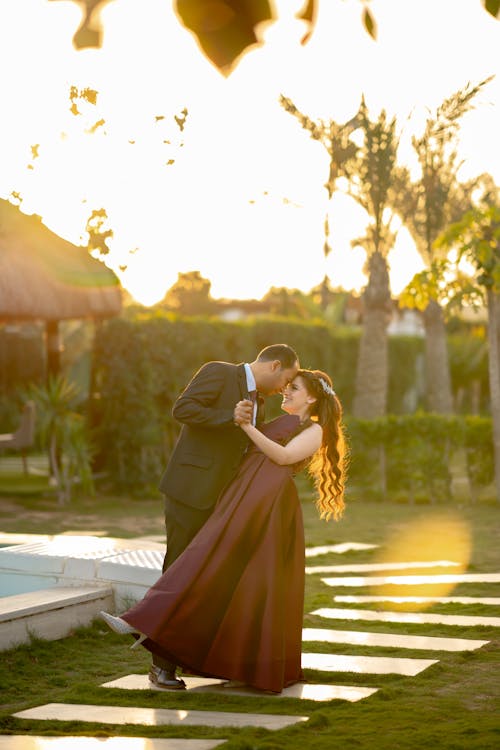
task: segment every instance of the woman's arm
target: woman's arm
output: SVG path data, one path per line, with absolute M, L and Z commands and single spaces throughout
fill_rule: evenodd
M 263 453 L 274 462 L 280 465 L 288 465 L 297 463 L 308 457 L 313 455 L 321 446 L 322 436 L 322 429 L 319 424 L 313 423 L 302 432 L 291 440 L 287 445 L 283 446 L 268 438 L 250 423 L 241 423 L 240 427 Z

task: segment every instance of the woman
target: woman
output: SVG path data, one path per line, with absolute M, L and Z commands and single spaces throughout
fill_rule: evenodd
M 134 633 L 148 650 L 198 674 L 241 682 L 258 689 L 279 692 L 286 686 L 301 680 L 301 651 L 305 562 L 302 514 L 293 475 L 307 465 L 314 478 L 320 518 L 337 518 L 342 514 L 346 455 L 342 424 L 342 409 L 328 376 L 320 371 L 301 370 L 283 392 L 282 409 L 287 413 L 258 428 L 247 422 L 239 423 L 253 443 L 234 478 L 223 491 L 211 516 L 187 548 L 148 591 L 143 600 L 118 618 L 102 613 L 104 619 L 117 633 Z

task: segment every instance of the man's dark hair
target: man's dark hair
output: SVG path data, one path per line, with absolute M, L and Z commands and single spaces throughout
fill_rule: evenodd
M 283 369 L 288 369 L 293 367 L 298 361 L 297 353 L 289 346 L 285 344 L 274 344 L 266 347 L 260 351 L 257 357 L 257 361 L 265 362 L 279 360 Z

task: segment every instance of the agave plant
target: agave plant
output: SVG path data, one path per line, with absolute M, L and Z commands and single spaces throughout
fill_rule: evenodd
M 51 376 L 45 386 L 30 386 L 29 395 L 36 403 L 42 441 L 48 449 L 50 472 L 57 488 L 60 505 L 70 501 L 73 484 L 78 483 L 84 491 L 93 493 L 93 486 L 91 466 L 92 449 L 87 436 L 84 419 L 77 409 L 83 397 L 78 387 L 63 376 Z

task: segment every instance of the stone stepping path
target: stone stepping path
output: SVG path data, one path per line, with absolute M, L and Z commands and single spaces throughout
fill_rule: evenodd
M 432 614 L 411 612 L 398 612 L 347 609 L 321 608 L 312 612 L 311 614 L 330 619 L 355 620 L 380 621 L 395 623 L 428 624 L 439 624 L 457 626 L 485 626 L 500 627 L 500 617 L 492 617 Z
M 500 573 L 483 574 L 458 574 L 399 576 L 339 577 L 321 579 L 326 585 L 334 587 L 338 586 L 347 587 L 363 587 L 385 585 L 412 585 L 454 583 L 500 583 Z
M 331 545 L 311 547 L 306 548 L 305 555 L 306 557 L 313 557 L 332 553 L 339 554 L 343 554 L 350 551 L 360 551 L 378 548 L 378 545 L 352 542 L 347 542 L 345 543 L 340 543 L 335 545 Z
M 336 672 L 350 672 L 366 674 L 396 674 L 408 676 L 415 676 L 437 662 L 439 660 L 420 659 L 397 657 L 385 657 L 363 656 L 317 653 L 302 653 L 302 667 L 321 671 Z
M 119 737 L 103 738 L 75 736 L 55 737 L 28 735 L 0 735 L 0 750 L 213 750 L 221 745 L 227 739 L 185 739 L 173 738 L 163 739 L 132 737 Z
M 317 701 L 344 700 L 350 702 L 356 702 L 375 693 L 379 689 L 366 687 L 304 683 L 299 683 L 284 689 L 281 694 L 265 693 L 266 698 L 296 698 Z M 263 692 L 245 687 L 225 687 L 226 681 L 209 678 L 193 677 L 183 677 L 188 692 L 195 692 L 214 693 L 254 697 L 262 697 Z M 104 684 L 100 687 L 107 688 L 115 688 L 133 690 L 154 690 L 162 692 L 167 692 L 149 683 L 147 675 L 132 674 Z
M 105 724 L 131 724 L 153 726 L 261 727 L 270 730 L 277 730 L 309 720 L 307 715 L 280 715 L 223 711 L 49 703 L 16 713 L 14 717 L 22 719 L 94 722 Z M 438 568 L 456 567 L 458 563 L 446 560 L 428 561 L 419 561 L 306 567 L 307 574 L 344 573 L 377 573 L 381 571 L 403 571 L 401 575 L 341 576 L 320 579 L 328 586 L 342 586 L 413 585 L 468 582 L 500 583 L 500 573 L 484 574 L 433 574 Z M 225 742 L 225 738 L 208 740 L 170 738 L 166 739 L 124 738 L 56 737 L 14 736 L 4 737 L 0 736 L 0 750 L 64 750 L 68 746 L 75 750 L 212 750 Z M 439 651 L 472 651 L 486 645 L 489 641 L 458 638 L 438 637 L 317 628 L 303 628 L 303 642 L 350 644 L 356 646 L 400 648 Z M 228 684 L 226 680 L 188 676 L 184 679 L 189 693 L 214 693 L 252 698 L 264 696 L 272 700 L 292 698 L 321 702 L 336 700 L 357 702 L 378 692 L 379 687 L 301 683 L 287 688 L 279 695 Z M 437 663 L 439 659 L 430 659 L 303 652 L 302 668 L 323 672 L 415 676 Z M 310 613 L 330 619 L 381 621 L 392 623 L 436 623 L 448 625 L 487 625 L 500 626 L 500 617 L 476 617 L 461 615 L 444 615 L 415 612 L 394 612 L 338 608 L 322 608 Z M 334 596 L 335 601 L 347 603 L 388 601 L 417 604 L 428 602 L 471 604 L 500 604 L 500 597 L 440 597 Z M 104 684 L 100 687 L 128 690 L 160 690 L 149 682 L 147 675 L 131 674 Z M 375 548 L 379 545 L 348 543 L 314 547 L 306 549 L 306 558 Z M 429 569 L 429 575 L 405 575 L 411 569 Z M 132 552 L 123 549 L 124 556 L 143 552 L 132 548 Z M 146 549 L 148 555 L 159 551 Z
M 500 606 L 500 597 L 480 597 L 458 596 L 443 597 L 423 596 L 395 596 L 373 595 L 339 595 L 334 597 L 334 601 L 345 603 L 370 603 L 385 602 L 405 604 L 423 604 L 440 603 L 444 604 L 453 603 L 468 605 L 476 604 Z
M 162 726 L 166 725 L 181 726 L 242 727 L 250 726 L 276 730 L 308 720 L 309 716 L 300 716 L 214 711 L 144 708 L 125 706 L 108 706 L 77 704 L 50 703 L 13 714 L 14 718 L 22 718 L 34 720 L 48 720 L 94 722 L 106 724 L 132 724 L 152 726 Z
M 356 631 L 332 630 L 321 628 L 304 628 L 302 634 L 303 642 L 318 642 L 341 643 L 356 645 L 401 648 L 420 650 L 461 651 L 468 651 L 475 650 L 489 643 L 489 641 L 466 639 L 393 634 Z
M 317 566 L 305 567 L 306 574 L 334 573 L 336 572 L 340 573 L 344 572 L 348 573 L 365 572 L 374 572 L 388 570 L 408 570 L 414 568 L 421 569 L 425 568 L 452 567 L 460 566 L 458 562 L 442 560 L 444 561 L 403 562 L 367 563 L 344 565 Z

